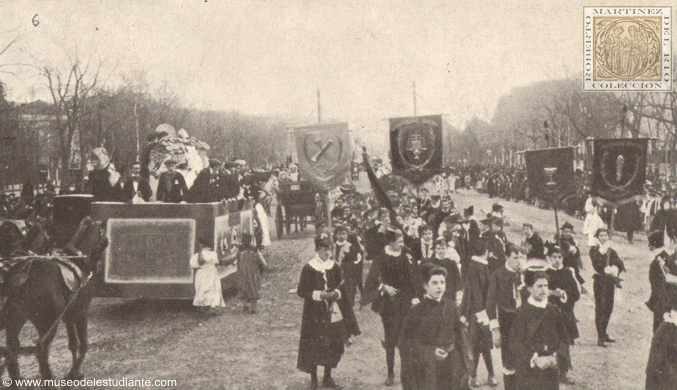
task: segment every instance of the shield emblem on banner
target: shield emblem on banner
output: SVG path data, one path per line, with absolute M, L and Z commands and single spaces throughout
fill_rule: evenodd
M 442 125 L 441 116 L 423 116 L 417 117 L 394 118 L 390 119 L 391 144 L 391 151 L 393 171 L 401 175 L 414 184 L 421 184 L 440 172 L 442 159 Z
M 300 172 L 303 179 L 311 181 L 318 189 L 329 190 L 342 182 L 350 172 L 351 165 L 350 156 L 349 128 L 347 123 L 339 123 L 335 124 L 324 124 L 295 128 L 296 146 Z
M 572 147 L 564 147 L 562 148 L 552 148 L 526 151 L 524 155 L 527 169 L 527 177 L 530 197 L 535 197 L 550 202 L 557 202 L 575 192 L 576 187 L 574 177 L 573 163 L 574 157 L 574 151 Z
M 343 143 L 341 139 L 334 135 L 317 131 L 308 133 L 304 136 L 303 147 L 304 157 L 317 172 L 322 175 L 328 175 L 340 164 L 343 154 Z
M 433 155 L 434 149 L 435 135 L 431 125 L 424 125 L 422 126 L 415 125 L 413 126 L 403 126 L 399 128 L 398 138 L 400 157 L 413 168 L 420 168 L 424 166 L 429 162 Z
M 594 141 L 594 158 L 592 184 L 591 190 L 594 195 L 612 202 L 625 200 L 644 193 L 644 189 L 648 139 L 600 139 Z

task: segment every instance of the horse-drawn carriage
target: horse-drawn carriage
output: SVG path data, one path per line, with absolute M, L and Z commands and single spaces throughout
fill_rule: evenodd
M 310 182 L 304 181 L 280 181 L 277 196 L 278 204 L 276 210 L 276 230 L 278 238 L 283 237 L 285 227 L 288 235 L 291 233 L 291 225 L 294 224 L 296 231 L 305 229 L 310 218 L 311 223 L 315 212 L 316 202 L 314 198 L 316 191 Z

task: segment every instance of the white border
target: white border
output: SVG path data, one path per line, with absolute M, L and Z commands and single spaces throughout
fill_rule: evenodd
M 672 7 L 668 6 L 646 7 L 584 7 L 583 29 L 584 35 L 583 47 L 584 51 L 583 56 L 584 61 L 583 74 L 583 91 L 659 91 L 670 92 L 673 88 L 672 82 L 673 74 L 672 51 Z M 606 17 L 615 16 L 637 16 L 634 12 L 638 10 L 662 10 L 662 14 L 647 14 L 647 16 L 662 16 L 662 29 L 663 65 L 663 80 L 648 82 L 637 81 L 594 81 L 592 78 L 594 74 L 593 51 L 593 28 L 595 16 L 602 16 Z M 607 11 L 611 14 L 600 14 L 599 11 Z

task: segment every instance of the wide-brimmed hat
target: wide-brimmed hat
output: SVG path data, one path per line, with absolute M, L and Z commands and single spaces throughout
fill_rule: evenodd
M 500 226 L 503 226 L 503 219 L 499 217 L 494 216 L 490 216 L 480 222 L 484 224 L 484 225 L 489 226 L 496 224 Z
M 560 229 L 562 230 L 567 229 L 567 228 L 572 230 L 573 231 L 574 231 L 574 227 L 571 223 L 567 222 L 565 222 L 561 227 Z

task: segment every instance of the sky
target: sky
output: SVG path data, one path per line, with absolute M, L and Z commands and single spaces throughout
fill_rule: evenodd
M 246 114 L 291 117 L 310 123 L 317 122 L 317 89 L 321 91 L 322 121 L 347 121 L 360 137 L 386 140 L 388 118 L 414 115 L 413 83 L 416 87 L 416 115 L 441 114 L 451 124 L 461 128 L 475 115 L 490 121 L 500 97 L 516 87 L 536 82 L 580 75 L 583 67 L 583 5 L 657 5 L 651 1 L 512 0 L 479 1 L 475 0 L 441 1 L 424 0 L 356 1 L 253 0 L 249 1 L 180 1 L 84 0 L 44 1 L 4 0 L 1 9 L 0 45 L 18 35 L 21 39 L 0 57 L 0 65 L 16 62 L 61 66 L 69 62 L 65 54 L 95 63 L 102 62 L 106 85 L 114 87 L 122 75 L 141 71 L 153 85 L 167 85 L 189 107 L 242 112 Z M 22 102 L 47 97 L 43 81 L 30 66 L 14 68 L 14 75 L 0 73 L 0 81 L 6 83 L 10 100 Z

